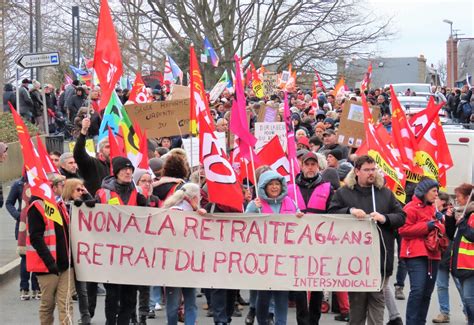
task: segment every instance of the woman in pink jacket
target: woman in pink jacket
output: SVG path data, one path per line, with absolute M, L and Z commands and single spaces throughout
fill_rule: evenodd
M 406 325 L 420 325 L 425 324 L 431 297 L 435 285 L 439 261 L 441 258 L 441 251 L 432 251 L 428 250 L 425 244 L 425 240 L 430 232 L 437 228 L 445 235 L 445 230 L 442 213 L 438 212 L 434 204 L 438 196 L 438 183 L 434 180 L 427 178 L 423 178 L 419 183 L 415 189 L 413 200 L 407 204 L 404 208 L 406 215 L 406 223 L 399 229 L 399 233 L 402 238 L 400 256 L 400 258 L 404 258 L 407 266 L 410 282 L 410 291 L 407 303 L 406 320 Z

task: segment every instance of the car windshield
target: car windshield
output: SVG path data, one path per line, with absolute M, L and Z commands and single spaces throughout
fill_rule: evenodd
M 430 93 L 430 87 L 425 85 L 415 85 L 411 84 L 413 85 L 393 85 L 394 91 L 397 93 L 404 93 L 408 90 L 406 89 L 410 89 L 411 92 L 420 93 Z

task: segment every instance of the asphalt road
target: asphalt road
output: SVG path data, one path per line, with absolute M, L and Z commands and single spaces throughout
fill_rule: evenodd
M 0 285 L 0 324 L 39 324 L 38 309 L 39 301 L 20 301 L 19 296 L 19 278 L 14 278 Z M 453 282 L 451 280 L 450 287 L 451 309 L 451 324 L 466 324 L 460 303 L 460 299 Z M 97 315 L 93 318 L 93 324 L 105 324 L 105 316 L 103 312 L 104 306 L 104 297 L 98 297 Z M 212 318 L 205 317 L 205 312 L 201 307 L 205 302 L 205 298 L 203 297 L 197 299 L 199 309 L 198 324 L 213 324 Z M 427 323 L 430 324 L 432 318 L 438 314 L 438 304 L 436 290 L 433 294 Z M 157 318 L 148 320 L 147 324 L 166 324 L 165 311 L 157 312 Z M 321 325 L 330 324 L 345 324 L 343 323 L 334 321 L 334 314 L 324 314 L 320 323 Z M 289 308 L 288 325 L 296 324 L 295 309 Z M 405 318 L 406 300 L 404 301 L 396 301 L 403 319 Z M 244 317 L 239 318 L 233 318 L 232 324 L 244 324 Z M 74 303 L 74 318 L 77 322 L 79 318 L 77 303 Z M 244 291 L 243 294 L 244 298 L 248 298 L 248 292 Z M 242 313 L 245 316 L 248 310 L 247 306 Z M 405 288 L 405 293 L 408 297 L 408 288 Z M 388 317 L 386 312 L 386 319 Z

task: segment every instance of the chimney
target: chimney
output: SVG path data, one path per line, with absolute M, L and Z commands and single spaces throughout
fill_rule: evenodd
M 450 37 L 446 43 L 447 53 L 447 85 L 452 88 L 455 84 L 455 83 L 458 78 L 458 53 L 457 44 L 458 40 Z M 454 73 L 454 78 L 453 76 Z
M 427 61 L 423 54 L 422 54 L 418 57 L 417 62 L 418 60 L 418 82 L 421 83 L 426 83 L 426 61 Z

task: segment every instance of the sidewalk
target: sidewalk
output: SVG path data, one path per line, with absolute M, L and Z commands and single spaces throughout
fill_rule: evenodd
M 15 221 L 8 212 L 5 207 L 5 202 L 4 205 L 0 210 L 0 283 L 3 282 L 12 276 L 19 274 L 19 268 L 20 258 L 16 252 L 17 242 L 15 239 L 14 231 L 15 227 Z M 4 201 L 6 202 L 12 182 L 6 182 L 3 184 L 4 196 Z

